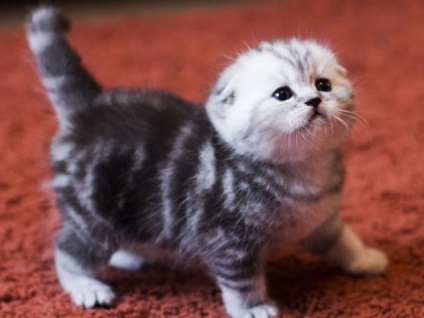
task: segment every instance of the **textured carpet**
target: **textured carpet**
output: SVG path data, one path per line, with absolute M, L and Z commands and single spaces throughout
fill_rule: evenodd
M 210 12 L 198 11 L 158 18 L 125 17 L 95 22 L 77 21 L 70 37 L 89 67 L 106 86 L 154 86 L 165 87 L 190 99 L 203 100 L 210 86 L 229 56 L 260 40 L 295 36 L 312 37 L 327 43 L 336 50 L 356 86 L 358 112 L 368 120 L 369 126 L 358 123 L 345 150 L 348 172 L 342 213 L 367 242 L 386 251 L 392 261 L 387 274 L 381 277 L 362 279 L 344 277 L 324 262 L 302 252 L 295 254 L 275 254 L 269 264 L 268 277 L 271 295 L 277 300 L 286 317 L 424 317 L 424 72 L 424 2 L 415 0 L 375 1 L 302 1 L 289 0 L 278 3 L 228 8 Z M 41 90 L 27 51 L 23 29 L 0 32 L 0 317 L 223 317 L 225 313 L 218 290 L 205 273 L 189 273 L 177 269 L 149 268 L 142 272 L 130 274 L 110 269 L 104 273 L 105 279 L 113 284 L 120 297 L 113 308 L 87 311 L 75 307 L 57 283 L 52 263 L 54 231 L 59 223 L 52 193 L 49 188 L 48 145 L 57 125 L 53 112 Z

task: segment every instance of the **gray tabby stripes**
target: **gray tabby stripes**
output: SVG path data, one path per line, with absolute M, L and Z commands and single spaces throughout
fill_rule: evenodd
M 93 276 L 118 250 L 139 251 L 145 259 L 165 251 L 185 259 L 198 258 L 204 262 L 220 286 L 228 313 L 234 317 L 270 317 L 278 311 L 267 299 L 264 272 L 266 251 L 280 241 L 300 240 L 309 234 L 313 236 L 302 241 L 307 248 L 318 253 L 327 250 L 337 238 L 343 226 L 327 217 L 336 215 L 343 182 L 343 168 L 338 147 L 344 139 L 326 140 L 332 145 L 321 154 L 305 137 L 304 146 L 290 147 L 292 129 L 305 128 L 309 136 L 316 132 L 322 138 L 330 120 L 318 112 L 306 120 L 303 116 L 311 114 L 312 107 L 303 104 L 313 93 L 328 104 L 345 102 L 344 108 L 353 107 L 349 83 L 345 81 L 340 93 L 318 92 L 311 83 L 314 54 L 333 58 L 330 52 L 311 42 L 294 40 L 265 43 L 249 51 L 225 71 L 217 83 L 205 107 L 184 100 L 166 91 L 143 88 L 103 90 L 83 65 L 80 56 L 72 49 L 65 36 L 69 23 L 57 10 L 43 6 L 31 15 L 27 26 L 28 42 L 36 61 L 42 82 L 60 121 L 60 127 L 51 147 L 53 175 L 52 183 L 63 222 L 57 238 L 56 267 L 61 284 L 78 305 L 89 307 L 99 304 L 109 304 L 114 296 L 110 288 Z M 290 87 L 294 95 L 287 100 L 277 100 L 271 96 L 277 85 L 287 85 L 291 81 L 298 81 Z M 300 126 L 303 120 L 316 130 Z

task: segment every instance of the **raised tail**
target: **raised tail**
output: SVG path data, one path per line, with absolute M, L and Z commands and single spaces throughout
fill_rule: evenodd
M 84 111 L 85 107 L 90 107 L 91 102 L 102 90 L 100 86 L 88 72 L 82 64 L 79 56 L 69 44 L 64 35 L 70 29 L 70 23 L 58 10 L 51 7 L 40 7 L 32 12 L 29 17 L 27 24 L 27 35 L 29 46 L 35 58 L 41 78 L 51 102 L 56 110 L 61 126 L 68 126 L 72 125 L 72 117 L 78 112 Z

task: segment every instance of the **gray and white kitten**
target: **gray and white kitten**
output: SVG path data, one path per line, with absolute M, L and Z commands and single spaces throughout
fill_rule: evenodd
M 340 147 L 347 137 L 352 123 L 353 94 L 344 69 L 329 50 L 311 41 L 293 40 L 266 42 L 243 54 L 221 74 L 204 107 L 187 102 L 167 92 L 148 89 L 117 89 L 105 91 L 90 75 L 63 35 L 70 24 L 53 8 L 44 7 L 32 12 L 27 27 L 29 45 L 35 57 L 42 80 L 59 119 L 60 126 L 51 146 L 51 159 L 54 173 L 53 184 L 63 221 L 57 240 L 55 263 L 60 283 L 76 304 L 87 308 L 110 304 L 115 297 L 111 288 L 95 277 L 96 272 L 107 264 L 129 269 L 139 268 L 143 261 L 163 252 L 199 259 L 205 264 L 221 289 L 226 310 L 231 317 L 270 317 L 277 314 L 277 307 L 267 296 L 264 274 L 266 256 L 271 248 L 296 241 L 314 253 L 322 255 L 348 273 L 371 275 L 383 273 L 388 262 L 382 252 L 364 245 L 355 233 L 338 215 L 342 191 L 343 175 Z

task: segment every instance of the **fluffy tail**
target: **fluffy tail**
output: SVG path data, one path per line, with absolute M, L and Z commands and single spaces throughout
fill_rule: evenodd
M 70 22 L 57 10 L 50 7 L 40 7 L 32 12 L 29 17 L 27 24 L 27 36 L 30 48 L 35 58 L 37 64 L 41 79 L 47 91 L 49 97 L 56 111 L 61 125 L 67 126 L 72 124 L 72 117 L 78 112 L 84 111 L 85 107 L 89 107 L 94 98 L 100 93 L 102 89 L 84 67 L 81 63 L 81 59 L 68 43 L 64 35 L 70 28 Z

